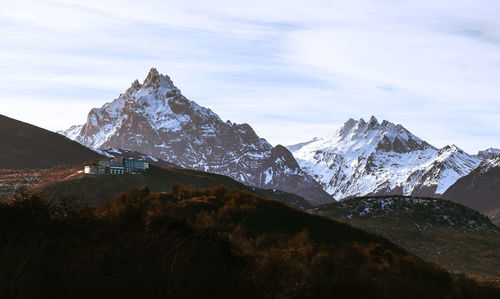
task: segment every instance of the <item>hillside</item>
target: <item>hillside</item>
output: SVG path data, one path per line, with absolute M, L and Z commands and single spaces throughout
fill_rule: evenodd
M 51 132 L 41 128 L 0 115 L 0 138 L 2 141 L 0 148 L 0 169 L 46 168 L 64 164 L 78 164 L 82 162 L 96 159 L 101 157 L 99 154 L 59 134 Z
M 383 238 L 374 236 L 352 227 L 290 208 L 275 200 L 266 200 L 252 193 L 218 188 L 199 190 L 192 188 L 177 187 L 170 193 L 152 193 L 146 188 L 134 188 L 117 196 L 97 210 L 71 206 L 65 201 L 49 205 L 35 193 L 10 203 L 0 203 L 0 249 L 2 256 L 0 263 L 0 297 L 5 298 L 207 298 L 478 298 L 492 298 L 500 296 L 500 289 L 492 283 L 482 283 L 459 276 L 451 276 L 435 265 L 427 263 L 401 249 Z
M 500 155 L 496 155 L 480 164 L 480 166 L 467 175 L 460 179 L 454 184 L 443 194 L 443 198 L 459 203 L 479 211 L 489 216 L 494 223 L 500 225 Z
M 350 199 L 314 208 L 309 211 L 327 217 L 385 237 L 409 251 L 429 261 L 435 262 L 445 267 L 452 272 L 461 272 L 483 278 L 496 279 L 500 278 L 500 230 L 488 220 L 488 218 L 473 210 L 452 202 L 440 199 L 393 196 L 379 197 L 363 197 Z
M 80 174 L 69 176 L 43 186 L 42 191 L 45 196 L 54 200 L 58 200 L 65 197 L 76 197 L 81 201 L 92 206 L 99 206 L 110 200 L 116 194 L 135 186 L 147 186 L 153 192 L 170 192 L 172 188 L 175 184 L 180 184 L 192 186 L 198 188 L 210 188 L 218 186 L 224 186 L 228 188 L 240 190 L 252 191 L 265 197 L 272 197 L 285 203 L 291 206 L 303 209 L 311 207 L 309 203 L 301 197 L 278 190 L 264 189 L 249 187 L 230 178 L 225 176 L 187 169 L 173 167 L 163 168 L 151 166 L 149 171 L 143 174 L 113 175 L 88 175 Z M 75 173 L 76 169 L 72 171 Z

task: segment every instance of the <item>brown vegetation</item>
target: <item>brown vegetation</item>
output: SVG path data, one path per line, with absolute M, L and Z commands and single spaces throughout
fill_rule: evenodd
M 494 298 L 500 296 L 500 289 L 491 284 L 481 283 L 462 277 L 454 277 L 433 264 L 426 263 L 384 239 L 322 217 L 310 215 L 288 207 L 276 200 L 264 199 L 250 192 L 230 190 L 220 187 L 203 190 L 175 185 L 170 193 L 152 193 L 145 187 L 137 187 L 119 195 L 100 208 L 88 208 L 77 199 L 66 198 L 64 202 L 50 203 L 36 194 L 24 195 L 0 206 L 0 298 L 51 298 L 60 297 L 83 298 L 198 298 L 203 297 L 240 298 Z

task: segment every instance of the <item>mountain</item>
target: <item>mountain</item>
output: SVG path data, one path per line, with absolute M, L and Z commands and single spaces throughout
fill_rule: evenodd
M 495 224 L 500 224 L 500 154 L 490 159 L 484 161 L 475 169 L 467 175 L 458 180 L 443 194 L 443 198 L 454 201 L 477 210 L 489 216 Z
M 488 148 L 488 149 L 481 151 L 480 150 L 476 156 L 477 157 L 483 160 L 485 160 L 493 158 L 498 155 L 500 155 L 500 149 L 492 148 Z
M 209 109 L 200 106 L 184 97 L 168 76 L 161 75 L 153 67 L 141 85 L 136 79 L 127 91 L 111 102 L 90 111 L 85 124 L 74 126 L 60 133 L 88 147 L 100 149 L 117 148 L 135 151 L 184 167 L 226 175 L 245 184 L 261 188 L 272 188 L 294 193 L 304 197 L 313 203 L 321 203 L 332 201 L 330 197 L 315 180 L 302 171 L 289 151 L 281 146 L 274 147 L 265 140 L 259 137 L 248 124 L 236 124 L 229 121 L 225 122 L 216 114 Z
M 0 169 L 46 168 L 64 164 L 73 164 L 100 158 L 101 156 L 95 152 L 63 136 L 29 124 L 1 115 L 0 116 L 0 137 L 2 141 L 0 148 Z
M 447 200 L 432 198 L 423 198 L 399 196 L 368 196 L 366 197 L 352 198 L 314 208 L 309 211 L 315 214 L 321 215 L 385 237 L 396 244 L 426 260 L 438 263 L 452 272 L 462 272 L 473 276 L 497 280 L 500 276 L 500 229 L 493 225 L 489 219 L 478 212 L 459 204 Z
M 435 196 L 441 194 L 459 178 L 467 174 L 482 162 L 479 158 L 469 155 L 454 145 L 438 149 L 417 137 L 400 125 L 396 125 L 385 120 L 380 124 L 373 115 L 368 122 L 362 119 L 358 121 L 351 119 L 346 122 L 343 127 L 326 137 L 315 139 L 288 147 L 298 162 L 302 170 L 316 179 L 328 193 L 337 199 L 356 196 L 380 194 L 398 194 L 418 196 Z

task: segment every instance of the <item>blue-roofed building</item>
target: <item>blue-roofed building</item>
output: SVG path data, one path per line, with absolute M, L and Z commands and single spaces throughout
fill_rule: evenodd
M 111 160 L 106 160 L 100 161 L 97 166 L 85 166 L 84 171 L 85 174 L 133 174 L 138 173 L 145 172 L 149 170 L 149 163 L 144 161 L 137 160 L 130 158 L 126 158 L 121 157 Z

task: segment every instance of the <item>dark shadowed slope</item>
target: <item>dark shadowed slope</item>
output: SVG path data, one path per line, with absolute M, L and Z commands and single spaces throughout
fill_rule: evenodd
M 454 184 L 443 194 L 443 198 L 454 201 L 479 211 L 489 216 L 493 223 L 500 224 L 500 155 L 488 160 L 484 161 L 481 165 L 466 176 L 461 178 Z
M 100 155 L 78 143 L 56 133 L 1 115 L 0 116 L 0 138 L 1 142 L 0 151 L 0 169 L 46 168 L 64 164 L 73 164 L 100 158 Z

